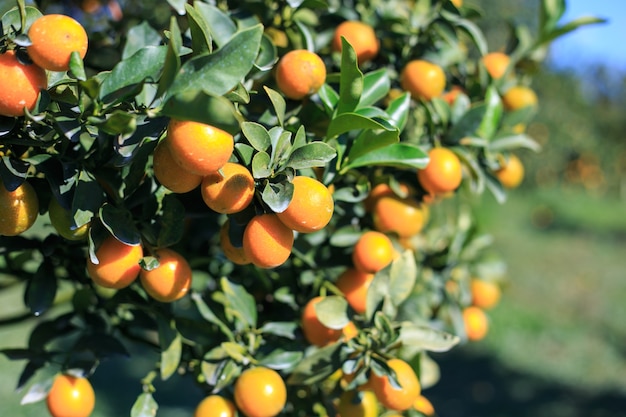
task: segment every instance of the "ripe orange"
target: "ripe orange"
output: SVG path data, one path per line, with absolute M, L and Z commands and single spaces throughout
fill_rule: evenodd
M 456 190 L 462 181 L 462 167 L 459 158 L 450 150 L 446 148 L 438 147 L 429 150 L 429 164 L 423 169 L 418 169 L 417 174 L 419 182 L 425 190 L 432 194 L 442 194 Z
M 472 297 L 472 304 L 477 307 L 484 309 L 489 309 L 498 304 L 501 296 L 501 291 L 499 286 L 494 282 L 477 279 L 472 279 L 470 282 L 470 289 Z
M 46 400 L 48 410 L 53 417 L 86 417 L 90 416 L 95 406 L 95 394 L 92 386 L 88 379 L 84 378 L 61 374 L 56 377 L 48 394 Z
M 39 202 L 36 192 L 30 183 L 24 182 L 13 191 L 8 191 L 0 180 L 0 235 L 9 236 L 16 236 L 29 229 L 34 223 L 38 216 Z
M 536 93 L 528 87 L 524 86 L 514 86 L 507 90 L 502 97 L 503 103 L 506 110 L 513 111 L 528 107 L 536 107 L 538 103 L 538 99 Z
M 399 184 L 399 191 L 403 195 L 399 195 L 386 183 L 380 183 L 373 187 L 364 202 L 363 201 L 366 211 L 370 212 L 373 208 L 378 199 L 387 196 L 396 196 L 403 197 L 407 196 L 411 191 L 409 187 L 405 184 Z
M 464 309 L 462 313 L 467 337 L 469 341 L 477 341 L 483 339 L 487 334 L 489 325 L 487 316 L 481 308 L 475 306 L 471 306 Z
M 226 257 L 232 262 L 239 265 L 246 265 L 251 263 L 251 261 L 246 255 L 243 246 L 239 247 L 234 247 L 230 239 L 229 234 L 230 220 L 226 220 L 220 229 L 220 245 Z
M 35 20 L 30 27 L 28 33 L 31 43 L 27 48 L 28 53 L 34 63 L 45 69 L 52 71 L 67 71 L 69 68 L 70 57 L 71 53 L 75 51 L 79 54 L 81 59 L 85 57 L 88 46 L 88 37 L 86 32 L 82 25 L 71 17 L 59 14 L 49 14 L 41 17 Z
M 461 8 L 463 5 L 463 0 L 451 0 L 451 2 L 456 6 L 454 7 Z
M 294 189 L 292 200 L 284 211 L 276 214 L 285 225 L 293 230 L 303 233 L 308 233 L 320 230 L 328 224 L 333 214 L 334 208 L 334 203 L 332 195 L 329 189 L 323 184 L 317 180 L 306 176 L 295 176 L 292 182 Z
M 180 167 L 192 173 L 204 176 L 221 169 L 231 156 L 234 149 L 234 140 L 231 134 L 213 126 L 197 122 L 170 120 L 167 131 L 167 142 L 173 158 Z
M 378 417 L 378 405 L 376 395 L 371 391 L 345 391 L 340 396 L 337 408 L 338 414 L 342 417 Z
M 171 302 L 182 298 L 188 291 L 191 285 L 192 275 L 192 271 L 190 265 L 184 257 L 176 251 L 166 248 L 156 250 L 155 255 L 159 261 L 159 266 L 153 269 L 149 270 L 142 269 L 140 273 L 140 280 L 143 287 L 150 296 L 155 299 L 162 302 Z
M 432 404 L 427 398 L 422 395 L 420 395 L 415 401 L 413 405 L 414 409 L 426 416 L 432 416 L 436 413 Z
M 96 256 L 99 262 L 94 264 L 88 256 L 87 269 L 89 275 L 94 282 L 102 287 L 109 288 L 120 289 L 129 286 L 138 276 L 141 270 L 139 263 L 143 256 L 143 249 L 141 245 L 127 245 L 111 235 L 104 240 L 101 245 L 96 251 Z
M 368 231 L 363 233 L 353 248 L 353 253 L 352 258 L 355 268 L 366 273 L 376 273 L 388 265 L 393 260 L 395 253 L 391 240 L 383 233 L 376 231 Z
M 439 65 L 423 60 L 413 60 L 406 64 L 401 74 L 401 85 L 403 89 L 409 92 L 414 99 L 422 99 L 427 101 L 433 98 L 441 95 L 444 90 L 446 83 L 446 76 L 443 70 Z
M 193 190 L 201 184 L 202 180 L 202 176 L 189 172 L 177 164 L 174 159 L 167 143 L 167 138 L 158 143 L 154 150 L 153 157 L 153 165 L 154 175 L 161 185 L 175 193 L 185 193 Z
M 506 72 L 509 66 L 510 62 L 510 58 L 507 54 L 500 52 L 492 52 L 483 56 L 481 60 L 486 69 L 490 76 L 494 79 L 500 79 Z
M 280 91 L 287 97 L 295 100 L 299 100 L 318 91 L 324 83 L 326 79 L 326 68 L 324 63 L 318 55 L 311 51 L 299 49 L 301 50 L 293 50 L 284 55 L 276 66 L 276 71 L 275 75 L 277 84 Z
M 69 240 L 81 240 L 86 239 L 89 231 L 90 224 L 88 223 L 84 224 L 79 227 L 75 227 L 74 220 L 71 212 L 62 207 L 58 201 L 54 198 L 51 198 L 48 209 L 51 224 L 61 236 Z
M 228 214 L 240 212 L 248 206 L 254 197 L 255 183 L 253 176 L 246 167 L 238 163 L 227 162 L 220 170 L 209 174 L 203 178 L 201 186 L 201 191 L 203 199 L 207 206 L 218 213 Z
M 380 48 L 380 43 L 373 28 L 369 25 L 363 22 L 357 21 L 344 21 L 336 27 L 332 42 L 332 49 L 341 53 L 342 47 L 342 36 L 346 39 L 354 49 L 359 63 L 370 61 L 376 57 Z
M 0 55 L 0 92 L 0 115 L 12 117 L 15 116 L 22 116 L 26 113 L 24 109 L 33 110 L 36 104 L 41 90 L 47 89 L 47 76 L 45 70 L 38 66 L 33 64 L 28 65 L 20 62 L 16 56 L 15 51 L 8 51 Z
M 524 167 L 520 159 L 515 155 L 511 154 L 508 159 L 501 168 L 495 171 L 495 174 L 498 179 L 505 188 L 513 189 L 519 186 L 523 180 L 524 176 Z
M 285 383 L 280 375 L 275 371 L 271 369 L 263 367 L 248 368 L 240 375 L 235 383 L 234 390 L 234 398 L 238 409 L 247 417 L 271 417 L 275 416 L 281 412 L 285 405 L 287 396 Z
M 302 312 L 301 319 L 301 325 L 305 338 L 310 344 L 321 347 L 325 346 L 330 343 L 337 341 L 342 335 L 342 329 L 332 329 L 327 327 L 320 322 L 315 311 L 315 304 L 316 304 L 323 300 L 323 297 L 319 296 L 313 298 L 307 302 Z
M 206 397 L 199 403 L 194 412 L 193 417 L 236 417 L 236 408 L 232 401 L 219 395 L 210 395 Z
M 261 268 L 273 268 L 282 264 L 289 258 L 294 241 L 294 237 L 293 230 L 284 225 L 275 214 L 262 214 L 254 217 L 248 224 L 245 229 L 243 237 L 243 246 L 245 255 L 250 259 L 253 264 Z
M 460 94 L 465 93 L 465 92 L 462 87 L 458 86 L 459 85 L 455 85 L 451 87 L 449 91 L 443 93 L 441 97 L 443 100 L 447 102 L 449 106 L 452 106 Z
M 403 198 L 396 196 L 386 196 L 381 198 L 375 203 L 372 215 L 373 215 L 374 226 L 376 230 L 385 233 L 394 233 L 401 238 L 405 238 L 413 236 L 420 233 L 427 221 L 428 215 L 427 206 L 420 203 L 412 197 Z
M 367 291 L 374 277 L 374 274 L 359 271 L 355 268 L 348 268 L 340 275 L 335 283 L 337 287 L 344 295 L 349 304 L 357 313 L 361 314 L 365 313 L 366 307 Z
M 421 386 L 417 377 L 411 366 L 406 362 L 397 358 L 389 360 L 387 363 L 395 373 L 401 389 L 394 388 L 388 378 L 379 376 L 374 373 L 370 376 L 371 385 L 376 396 L 381 404 L 385 407 L 392 410 L 401 411 L 406 410 L 412 407 L 421 392 Z

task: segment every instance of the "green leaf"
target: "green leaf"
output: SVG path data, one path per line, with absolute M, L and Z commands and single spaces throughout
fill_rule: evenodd
M 503 112 L 503 108 L 502 101 L 496 88 L 491 84 L 486 91 L 485 102 L 485 112 L 482 120 L 476 132 L 478 136 L 485 139 L 492 139 L 499 127 Z
M 355 139 L 349 151 L 347 161 L 351 161 L 369 153 L 373 151 L 398 142 L 399 140 L 399 132 L 396 130 L 378 130 L 363 130 Z
M 258 123 L 254 122 L 250 122 L 246 121 L 241 124 L 241 128 L 242 132 L 250 144 L 258 151 L 263 152 L 267 151 L 271 144 L 271 139 L 269 133 L 264 126 Z
M 607 20 L 595 17 L 582 17 L 577 19 L 555 29 L 543 34 L 538 38 L 536 42 L 535 47 L 539 47 L 544 45 L 552 41 L 557 38 L 569 33 L 583 26 L 594 24 L 602 24 L 607 22 Z
M 99 92 L 99 98 L 105 102 L 110 103 L 124 98 L 129 90 L 135 87 L 148 79 L 157 80 L 162 69 L 167 55 L 168 47 L 164 46 L 147 46 L 138 51 L 130 57 L 118 63 L 108 75 L 106 75 Z
M 217 127 L 233 135 L 237 134 L 240 129 L 240 122 L 243 120 L 231 101 L 222 96 L 217 96 L 208 94 L 203 91 L 193 91 L 189 90 L 182 93 L 171 96 L 162 109 L 162 114 L 180 120 L 189 120 L 207 124 Z
M 28 281 L 25 289 L 24 298 L 24 302 L 34 316 L 39 316 L 50 308 L 53 304 L 54 299 L 57 292 L 57 280 L 53 265 L 49 261 L 49 259 L 45 259 L 40 265 L 36 272 Z
M 407 92 L 401 95 L 390 102 L 388 107 L 387 107 L 386 111 L 389 116 L 389 121 L 393 126 L 397 127 L 399 131 L 402 131 L 406 125 L 408 118 L 411 102 L 411 95 Z
M 183 236 L 184 232 L 185 211 L 185 207 L 176 196 L 172 194 L 168 194 L 163 198 L 162 205 L 163 205 L 162 212 L 158 219 L 159 223 L 161 227 L 158 234 L 157 243 L 157 247 L 169 247 L 179 242 Z
M 256 179 L 260 179 L 269 177 L 273 173 L 270 166 L 271 162 L 271 158 L 269 154 L 265 152 L 258 152 L 253 157 L 251 166 L 252 170 L 253 177 Z
M 24 27 L 22 27 L 22 17 L 19 8 L 15 7 L 6 12 L 2 17 L 1 21 L 5 34 L 9 32 L 9 28 L 13 27 L 22 33 L 27 33 L 30 26 L 33 22 L 43 15 L 36 7 L 26 6 L 24 10 L 25 12 L 25 16 Z
M 390 90 L 391 83 L 388 72 L 386 68 L 381 68 L 381 69 L 365 74 L 363 78 L 363 89 L 358 106 L 360 108 L 374 105 L 387 96 Z
M 290 369 L 294 367 L 302 360 L 303 356 L 303 352 L 299 351 L 285 351 L 279 348 L 272 351 L 269 355 L 260 359 L 258 365 L 261 366 L 276 370 L 286 370 Z
M 264 89 L 269 97 L 274 109 L 274 112 L 278 120 L 280 126 L 284 125 L 285 114 L 286 110 L 286 104 L 285 100 L 282 95 L 278 92 L 264 85 Z
M 124 209 L 118 208 L 106 202 L 100 209 L 99 216 L 106 229 L 120 241 L 128 245 L 139 245 L 141 242 L 141 235 L 135 226 L 134 221 L 130 212 Z
M 257 321 L 257 313 L 256 304 L 253 296 L 248 293 L 242 285 L 236 284 L 223 277 L 220 281 L 222 290 L 225 297 L 225 308 L 227 313 L 235 317 L 245 324 L 249 328 L 255 328 Z
M 192 49 L 195 56 L 206 54 L 212 52 L 212 42 L 211 31 L 208 22 L 196 7 L 205 3 L 196 3 L 196 5 L 186 4 L 185 9 L 187 13 L 189 26 L 191 37 Z
M 84 82 L 87 78 L 84 67 L 83 61 L 78 52 L 77 51 L 73 51 L 70 56 L 70 60 L 69 67 L 71 72 L 77 79 Z
M 557 27 L 559 21 L 565 12 L 566 8 L 565 0 L 542 0 L 541 3 L 540 13 L 540 17 L 541 31 L 544 33 L 550 32 Z
M 131 136 L 137 128 L 137 122 L 136 115 L 127 111 L 120 110 L 116 110 L 109 115 L 108 114 L 106 121 L 99 126 L 104 132 L 114 136 L 121 135 L 123 140 Z
M 461 17 L 455 14 L 446 11 L 442 11 L 442 16 L 445 16 L 446 20 L 452 21 L 457 27 L 465 32 L 470 38 L 478 49 L 481 56 L 488 53 L 488 46 L 487 41 L 483 33 L 479 27 L 473 22 L 467 19 Z
M 231 38 L 229 42 L 212 54 L 194 57 L 183 65 L 168 92 L 168 98 L 181 93 L 189 91 L 201 90 L 209 94 L 220 96 L 231 90 L 246 76 L 251 69 L 258 53 L 262 34 L 262 25 L 257 25 L 240 31 Z
M 341 62 L 340 85 L 339 100 L 336 109 L 336 114 L 340 115 L 345 113 L 354 111 L 357 107 L 363 90 L 363 75 L 358 66 L 355 50 L 343 36 L 342 38 L 342 57 Z
M 187 2 L 186 0 L 167 0 L 168 4 L 180 15 L 184 15 L 185 11 L 185 6 Z
M 234 342 L 222 342 L 220 345 L 225 354 L 235 361 L 240 363 L 244 362 L 246 358 L 247 350 L 244 346 Z
M 445 142 L 448 144 L 456 144 L 466 136 L 473 137 L 477 135 L 476 133 L 482 124 L 488 109 L 486 104 L 480 104 L 470 108 L 456 124 L 450 129 L 445 137 Z
M 158 405 L 154 399 L 152 394 L 148 392 L 144 392 L 138 396 L 131 409 L 131 417 L 153 417 L 157 415 Z
M 170 321 L 160 316 L 157 319 L 159 339 L 161 350 L 160 373 L 162 380 L 166 380 L 175 373 L 180 363 L 182 355 L 182 339 L 180 333 L 176 330 L 174 320 Z
M 316 350 L 313 353 L 301 360 L 293 370 L 287 381 L 289 385 L 313 385 L 325 379 L 329 376 L 336 370 L 340 368 L 342 363 L 348 358 L 347 354 L 342 348 L 342 343 L 334 343 Z
M 293 184 L 289 182 L 277 182 L 267 181 L 265 186 L 262 191 L 262 199 L 264 203 L 268 205 L 273 212 L 280 213 L 286 210 L 293 196 Z
M 143 48 L 149 46 L 158 46 L 162 40 L 161 36 L 158 31 L 152 28 L 147 21 L 143 21 L 143 22 L 129 29 L 122 53 L 122 60 L 127 59 Z
M 320 98 L 325 111 L 328 115 L 332 115 L 336 106 L 339 101 L 339 95 L 332 87 L 325 83 L 318 91 L 318 95 Z
M 228 325 L 221 320 L 210 308 L 206 303 L 202 297 L 201 293 L 192 292 L 191 297 L 195 304 L 200 314 L 204 320 L 217 326 L 226 337 L 230 340 L 234 340 L 234 335 Z
M 397 307 L 410 296 L 416 281 L 417 275 L 417 266 L 414 254 L 411 250 L 405 250 L 401 256 L 392 261 L 389 273 L 389 291 L 390 301 Z
M 446 332 L 422 325 L 409 322 L 403 322 L 400 331 L 400 339 L 402 343 L 414 352 L 424 350 L 436 352 L 445 352 L 449 350 L 460 342 L 460 337 Z
M 225 45 L 237 31 L 237 27 L 228 15 L 218 8 L 207 3 L 201 2 L 194 2 L 194 7 L 208 25 L 213 40 L 214 40 L 218 47 L 221 47 Z
M 525 134 L 518 134 L 514 135 L 509 135 L 495 138 L 489 145 L 489 150 L 493 152 L 497 152 L 517 149 L 522 148 L 529 149 L 533 151 L 538 152 L 541 150 L 541 146 L 532 138 Z
M 286 338 L 291 340 L 295 339 L 295 332 L 298 326 L 295 322 L 288 321 L 290 322 L 268 322 L 263 325 L 259 330 L 263 333 Z
M 364 166 L 388 166 L 406 168 L 415 168 L 422 169 L 428 164 L 428 156 L 422 149 L 415 145 L 404 143 L 395 143 L 384 147 L 376 149 L 366 154 L 350 161 L 341 167 L 341 172 L 346 172 L 351 169 Z
M 159 80 L 156 97 L 161 97 L 173 82 L 175 77 L 181 66 L 180 51 L 182 47 L 182 36 L 176 19 L 173 15 L 170 19 L 169 40 L 166 57 L 164 63 L 163 71 Z
M 341 134 L 355 130 L 368 129 L 376 130 L 379 129 L 392 131 L 396 131 L 397 129 L 385 120 L 377 118 L 375 119 L 356 113 L 344 113 L 333 118 L 330 123 L 326 135 L 327 140 L 335 137 Z
M 302 169 L 314 167 L 323 167 L 336 157 L 336 151 L 328 144 L 320 141 L 316 141 L 297 148 L 291 153 L 285 165 L 294 169 Z
M 314 307 L 317 317 L 322 324 L 327 327 L 336 330 L 343 329 L 350 321 L 347 313 L 348 309 L 348 304 L 344 296 L 327 296 L 315 304 Z

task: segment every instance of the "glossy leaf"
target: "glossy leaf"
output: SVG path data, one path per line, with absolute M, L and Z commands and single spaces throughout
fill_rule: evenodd
M 57 292 L 57 280 L 53 266 L 48 260 L 44 260 L 35 273 L 28 281 L 25 289 L 24 298 L 24 302 L 34 316 L 38 316 L 47 311 L 53 304 L 55 296 Z
M 166 318 L 159 317 L 157 320 L 159 336 L 159 341 L 161 349 L 160 374 L 162 380 L 168 380 L 176 371 L 180 363 L 182 354 L 182 339 L 180 333 L 176 330 L 174 322 L 169 322 Z
M 267 181 L 262 191 L 262 198 L 264 203 L 268 205 L 273 212 L 280 213 L 284 211 L 290 203 L 293 196 L 293 185 L 289 182 L 277 182 Z
M 376 149 L 357 158 L 349 161 L 346 165 L 342 166 L 342 172 L 359 167 L 368 166 L 389 166 L 405 168 L 424 168 L 428 162 L 428 156 L 420 147 L 406 143 L 395 143 L 384 147 Z
M 182 35 L 176 19 L 173 15 L 170 19 L 169 36 L 169 41 L 167 51 L 161 76 L 159 80 L 156 96 L 161 97 L 173 82 L 176 75 L 180 68 L 181 64 L 180 52 L 182 47 Z
M 322 324 L 327 327 L 333 329 L 343 329 L 350 321 L 350 320 L 347 314 L 348 308 L 348 304 L 344 296 L 327 296 L 315 304 L 314 307 L 317 317 Z
M 259 360 L 259 365 L 267 367 L 271 369 L 278 370 L 286 370 L 290 369 L 294 367 L 302 360 L 303 356 L 303 351 L 285 351 L 279 348 L 271 353 L 267 356 Z
M 197 3 L 193 6 L 187 2 L 185 8 L 188 18 L 189 28 L 191 36 L 192 49 L 195 56 L 206 54 L 212 52 L 212 41 L 211 30 L 208 22 L 196 6 L 200 5 L 205 3 Z
M 135 225 L 131 214 L 126 210 L 116 207 L 106 202 L 100 209 L 99 216 L 106 229 L 120 241 L 128 245 L 139 245 L 141 241 L 141 236 Z
M 148 392 L 144 392 L 138 396 L 133 405 L 131 409 L 131 417 L 153 417 L 157 415 L 158 405 L 154 398 L 152 394 Z
M 297 148 L 291 153 L 285 165 L 294 169 L 301 169 L 315 167 L 322 167 L 327 165 L 336 155 L 336 151 L 331 146 L 324 142 L 316 141 Z
M 324 380 L 340 367 L 343 362 L 347 357 L 346 353 L 341 348 L 341 343 L 334 343 L 321 348 L 304 358 L 293 370 L 287 381 L 290 385 L 312 385 Z
M 328 128 L 326 135 L 327 139 L 330 139 L 344 133 L 355 130 L 370 129 L 374 130 L 379 129 L 392 131 L 396 129 L 385 120 L 381 119 L 373 119 L 357 113 L 344 113 L 333 118 Z
M 267 151 L 271 144 L 271 139 L 268 131 L 261 124 L 254 122 L 250 122 L 246 121 L 241 124 L 242 132 L 250 144 L 258 151 L 262 152 Z
M 480 138 L 492 139 L 499 127 L 503 112 L 503 106 L 498 91 L 494 86 L 490 86 L 487 90 L 485 98 L 485 112 L 482 120 L 476 132 Z
M 404 345 L 408 346 L 413 350 L 424 350 L 436 352 L 445 352 L 449 350 L 460 342 L 460 337 L 446 332 L 422 325 L 416 324 L 409 322 L 404 322 L 401 327 L 400 334 L 400 339 Z
M 236 284 L 230 281 L 226 278 L 222 278 L 220 282 L 225 298 L 225 306 L 227 314 L 234 316 L 248 327 L 253 328 L 256 326 L 257 320 L 257 313 L 255 300 L 245 289 L 242 285 Z
M 342 39 L 342 57 L 341 62 L 340 85 L 339 100 L 336 109 L 336 114 L 339 115 L 353 111 L 357 108 L 363 89 L 363 75 L 358 66 L 355 50 L 343 36 Z
M 383 68 L 366 74 L 363 77 L 363 91 L 359 101 L 358 107 L 360 108 L 374 105 L 387 96 L 390 89 L 391 83 L 387 69 Z
M 193 6 L 202 17 L 209 27 L 212 39 L 216 43 L 218 47 L 223 47 L 237 31 L 237 27 L 228 15 L 218 8 L 210 4 L 202 2 L 194 2 L 194 6 Z

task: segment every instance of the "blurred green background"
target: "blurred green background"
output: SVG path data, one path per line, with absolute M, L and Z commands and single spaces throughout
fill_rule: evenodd
M 626 227 L 626 117 L 626 74 L 600 64 L 585 66 L 584 71 L 541 69 L 532 85 L 539 95 L 540 111 L 527 132 L 543 146 L 540 154 L 521 153 L 527 172 L 524 184 L 501 205 L 488 195 L 476 204 L 479 223 L 483 230 L 493 235 L 498 253 L 508 264 L 508 281 L 501 304 L 489 313 L 491 328 L 486 340 L 456 348 L 452 353 L 434 355 L 442 370 L 442 379 L 437 385 L 424 391 L 441 417 L 616 417 L 626 415 Z M 126 415 L 141 388 L 140 380 L 154 362 L 155 352 L 141 351 L 144 359 L 116 360 L 101 364 L 92 381 L 98 394 L 98 405 L 93 417 Z M 538 0 L 465 0 L 484 9 L 486 18 L 481 24 L 492 50 L 506 49 L 508 19 L 526 23 L 531 30 L 536 24 Z M 21 395 L 13 391 L 24 363 L 0 356 L 0 372 L 4 379 L 0 387 L 0 415 L 13 417 L 46 415 L 44 403 L 19 407 Z M 172 417 L 189 415 L 203 393 L 182 379 L 173 384 L 157 385 L 156 398 L 160 405 L 159 416 Z M 0 348 L 24 346 L 35 319 L 22 323 L 1 323 L 0 328 Z M 20 288 L 0 296 L 0 317 L 13 317 L 21 304 Z

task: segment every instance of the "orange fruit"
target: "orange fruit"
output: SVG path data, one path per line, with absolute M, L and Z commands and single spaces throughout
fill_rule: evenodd
M 507 90 L 502 97 L 503 103 L 506 110 L 513 111 L 528 107 L 536 107 L 538 103 L 538 99 L 536 93 L 531 88 L 524 86 L 514 86 Z
M 280 48 L 285 48 L 289 45 L 289 40 L 286 33 L 283 31 L 274 27 L 267 27 L 264 31 L 265 35 L 269 37 L 274 44 L 275 45 Z
M 220 245 L 226 257 L 232 262 L 239 265 L 246 265 L 251 263 L 251 261 L 246 255 L 243 246 L 239 247 L 234 247 L 229 237 L 230 220 L 227 219 L 221 227 L 220 230 Z
M 303 233 L 308 233 L 320 230 L 328 224 L 333 214 L 334 208 L 334 203 L 332 195 L 330 191 L 326 186 L 316 179 L 304 176 L 296 176 L 292 181 L 294 188 L 293 197 L 287 208 L 282 212 L 276 214 L 285 225 L 293 230 Z
M 53 417 L 86 417 L 90 416 L 95 406 L 95 394 L 92 386 L 88 379 L 74 376 L 61 374 L 55 377 L 54 381 L 46 399 L 47 408 Z
M 185 193 L 193 190 L 201 184 L 203 176 L 189 172 L 176 163 L 168 146 L 166 138 L 158 143 L 154 150 L 153 157 L 153 165 L 154 175 L 161 185 L 175 193 Z
M 24 109 L 33 110 L 36 104 L 41 90 L 47 89 L 47 76 L 45 71 L 41 67 L 32 64 L 28 65 L 19 61 L 14 51 L 8 51 L 0 55 L 0 92 L 0 115 L 12 117 L 15 116 L 22 116 L 26 113 Z
M 428 214 L 426 205 L 422 204 L 412 197 L 403 198 L 395 196 L 386 196 L 378 199 L 374 206 L 372 215 L 373 215 L 374 228 L 378 231 L 385 233 L 394 233 L 401 238 L 405 238 L 413 236 L 420 233 L 427 221 Z
M 268 214 L 256 215 L 246 226 L 243 237 L 243 246 L 246 257 L 255 265 L 261 268 L 273 268 L 283 264 L 289 258 L 294 241 L 294 237 L 293 230 L 283 224 L 275 214 Z
M 88 46 L 88 37 L 86 32 L 82 25 L 77 21 L 69 16 L 58 14 L 49 14 L 36 19 L 29 28 L 28 36 L 32 44 L 26 48 L 28 53 L 34 63 L 43 68 L 52 71 L 67 71 L 69 67 L 71 52 L 77 51 L 81 59 L 85 57 Z
M 481 308 L 475 306 L 471 306 L 464 309 L 462 313 L 466 334 L 469 341 L 477 341 L 483 339 L 487 334 L 489 325 L 487 316 Z
M 363 233 L 353 248 L 352 260 L 356 269 L 363 272 L 373 274 L 381 270 L 391 263 L 395 255 L 395 251 L 391 240 L 383 233 L 376 231 L 368 231 Z
M 510 58 L 507 54 L 500 52 L 492 52 L 483 56 L 481 59 L 482 62 L 490 76 L 494 79 L 500 79 L 506 72 L 509 66 L 510 62 Z
M 371 391 L 345 391 L 340 395 L 337 410 L 338 414 L 342 417 L 378 417 L 378 405 L 376 395 Z
M 240 212 L 248 206 L 254 197 L 255 183 L 253 176 L 246 167 L 238 163 L 227 162 L 220 170 L 209 174 L 203 178 L 201 186 L 201 191 L 203 199 L 206 205 L 214 211 L 219 213 L 228 214 Z
M 275 77 L 279 89 L 286 97 L 296 100 L 300 100 L 309 95 L 316 93 L 324 83 L 326 79 L 326 68 L 324 63 L 320 57 L 313 52 L 306 50 L 300 49 L 290 51 L 282 57 L 276 67 Z
M 51 224 L 61 236 L 69 240 L 82 240 L 86 239 L 89 231 L 90 226 L 89 222 L 78 227 L 75 226 L 74 219 L 71 212 L 62 207 L 58 201 L 54 198 L 52 198 L 49 204 L 48 211 Z
M 452 106 L 460 94 L 464 94 L 466 92 L 459 86 L 455 85 L 451 87 L 449 91 L 445 92 L 441 96 L 443 100 L 447 102 L 449 106 Z
M 494 282 L 477 279 L 472 279 L 470 282 L 470 289 L 472 297 L 472 303 L 473 305 L 483 309 L 489 309 L 498 304 L 501 296 L 501 291 L 499 286 Z
M 332 49 L 341 53 L 342 47 L 342 36 L 346 39 L 354 49 L 359 63 L 370 61 L 376 57 L 380 48 L 380 43 L 373 28 L 369 25 L 363 22 L 357 21 L 344 21 L 336 27 L 332 42 Z
M 105 239 L 96 251 L 96 256 L 98 260 L 97 264 L 93 263 L 89 257 L 87 261 L 87 270 L 89 275 L 94 282 L 102 287 L 118 289 L 129 286 L 138 276 L 141 270 L 139 263 L 143 256 L 143 249 L 141 245 L 127 245 L 111 235 Z
M 365 209 L 369 212 L 373 209 L 376 202 L 379 199 L 386 196 L 396 196 L 403 197 L 407 196 L 411 191 L 409 187 L 405 184 L 399 184 L 399 191 L 403 195 L 398 195 L 391 187 L 388 183 L 380 183 L 373 187 L 367 197 L 364 201 L 364 205 Z
M 310 344 L 321 347 L 325 346 L 330 343 L 337 341 L 342 335 L 342 329 L 332 329 L 327 327 L 320 322 L 315 311 L 315 305 L 324 299 L 323 297 L 317 296 L 308 301 L 302 312 L 301 319 L 301 325 L 305 338 Z
M 193 417 L 236 417 L 236 408 L 232 401 L 219 395 L 210 395 L 206 397 L 199 403 L 194 412 Z
M 191 285 L 192 275 L 192 271 L 190 265 L 184 257 L 176 251 L 166 248 L 156 250 L 155 255 L 159 261 L 159 266 L 150 270 L 141 269 L 139 277 L 142 285 L 146 292 L 153 298 L 162 302 L 171 302 L 179 299 L 186 295 Z
M 401 411 L 409 409 L 421 393 L 421 386 L 417 377 L 411 366 L 406 362 L 397 358 L 388 360 L 387 364 L 395 372 L 396 378 L 400 386 L 400 390 L 394 387 L 386 376 L 382 377 L 372 373 L 370 377 L 372 388 L 379 402 L 385 407 L 392 410 Z
M 361 314 L 365 313 L 366 307 L 367 292 L 371 283 L 374 278 L 374 274 L 364 272 L 360 271 L 355 268 L 348 268 L 340 275 L 335 283 L 336 287 L 343 293 L 346 299 L 355 312 Z
M 423 169 L 418 169 L 417 174 L 419 182 L 425 190 L 432 194 L 442 194 L 456 190 L 462 181 L 462 166 L 460 161 L 456 154 L 447 148 L 438 147 L 429 150 L 429 164 Z
M 39 201 L 36 193 L 31 184 L 25 181 L 13 191 L 8 191 L 0 180 L 0 235 L 9 236 L 16 236 L 29 229 L 33 225 L 37 218 L 39 209 Z
M 218 128 L 200 122 L 171 120 L 167 129 L 167 142 L 173 158 L 180 167 L 194 174 L 205 176 L 221 169 L 231 156 L 234 149 L 234 139 L 231 134 Z
M 245 370 L 238 378 L 234 386 L 234 398 L 238 409 L 247 417 L 273 417 L 280 413 L 284 407 L 286 403 L 287 396 L 285 383 L 280 375 L 275 371 L 271 369 L 263 367 L 256 367 Z
M 463 0 L 451 0 L 451 2 L 456 6 L 454 7 L 461 8 L 463 5 Z
M 401 85 L 403 89 L 409 92 L 414 99 L 422 99 L 427 101 L 439 96 L 443 93 L 446 83 L 446 76 L 443 70 L 439 65 L 423 60 L 413 60 L 406 64 L 401 73 Z
M 342 329 L 342 335 L 345 341 L 352 339 L 358 335 L 359 331 L 359 330 L 352 320 Z
M 496 176 L 501 183 L 505 188 L 511 189 L 515 188 L 519 186 L 523 180 L 524 176 L 524 167 L 520 159 L 515 155 L 511 154 L 508 159 L 501 168 L 494 172 Z
M 436 413 L 432 404 L 427 398 L 420 394 L 413 404 L 413 408 L 417 411 L 421 413 L 426 416 L 432 416 Z

